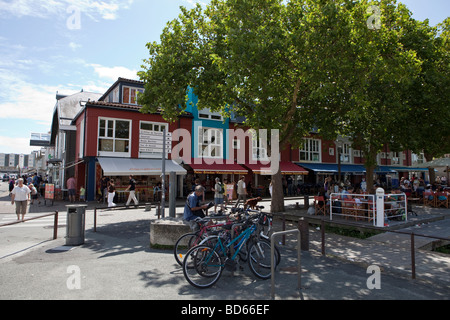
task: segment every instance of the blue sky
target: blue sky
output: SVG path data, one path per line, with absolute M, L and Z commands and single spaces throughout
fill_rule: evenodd
M 38 148 L 29 146 L 30 132 L 44 133 L 49 131 L 57 91 L 62 94 L 72 94 L 81 90 L 102 93 L 120 77 L 137 79 L 136 74 L 148 54 L 145 44 L 152 41 L 159 41 L 159 37 L 167 22 L 177 17 L 180 12 L 180 5 L 191 9 L 198 0 L 104 0 L 100 1 L 88 0 L 0 0 L 0 153 L 29 153 Z M 417 20 L 430 19 L 430 24 L 435 25 L 450 15 L 450 0 L 403 0 Z

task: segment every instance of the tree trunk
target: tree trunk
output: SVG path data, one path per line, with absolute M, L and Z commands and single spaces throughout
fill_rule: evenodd
M 375 194 L 376 188 L 374 188 L 374 171 L 377 165 L 376 159 L 377 153 L 376 149 L 375 151 L 370 145 L 369 147 L 365 154 L 366 154 L 366 160 L 365 164 L 366 172 L 367 192 L 370 194 Z
M 436 177 L 435 173 L 435 169 L 433 168 L 428 168 L 429 174 L 429 183 L 432 184 L 435 182 Z M 433 160 L 433 156 L 432 155 L 428 153 L 424 153 L 425 160 L 427 161 L 431 161 Z
M 374 187 L 374 178 L 373 180 L 375 166 L 371 165 L 373 166 L 366 166 L 366 178 L 367 190 L 368 194 L 375 194 L 376 189 Z
M 281 169 L 280 167 L 277 173 L 278 174 L 273 175 L 272 178 L 272 184 L 273 182 L 272 189 L 271 209 L 271 213 L 283 212 L 285 211 L 284 202 L 284 198 L 282 182 L 282 176 Z

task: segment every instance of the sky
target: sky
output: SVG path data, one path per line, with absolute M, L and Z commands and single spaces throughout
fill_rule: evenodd
M 50 131 L 53 111 L 56 101 L 56 93 L 68 95 L 81 91 L 104 93 L 119 77 L 138 79 L 136 73 L 142 69 L 143 59 L 149 58 L 145 43 L 159 41 L 160 35 L 167 22 L 177 18 L 180 12 L 180 6 L 192 9 L 197 1 L 204 5 L 210 1 L 182 0 L 48 0 L 0 0 L 0 153 L 28 154 L 40 148 L 28 146 L 31 133 L 46 133 Z M 430 19 L 430 25 L 436 25 L 450 15 L 450 0 L 402 0 L 418 20 Z

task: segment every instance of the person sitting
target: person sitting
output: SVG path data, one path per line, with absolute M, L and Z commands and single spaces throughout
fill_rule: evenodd
M 197 218 L 201 218 L 205 217 L 203 210 L 206 210 L 208 208 L 208 204 L 201 205 L 201 200 L 203 196 L 204 190 L 203 186 L 196 186 L 194 190 L 187 198 L 186 203 L 184 209 L 183 220 L 194 230 L 198 225 L 193 221 Z

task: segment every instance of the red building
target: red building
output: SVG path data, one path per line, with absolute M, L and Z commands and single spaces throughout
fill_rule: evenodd
M 190 130 L 192 123 L 192 116 L 188 113 L 172 123 L 165 121 L 160 114 L 144 114 L 140 112 L 141 107 L 136 104 L 136 93 L 143 90 L 142 82 L 120 78 L 98 101 L 87 101 L 73 121 L 77 129 L 76 148 L 76 161 L 75 174 L 77 178 L 78 188 L 85 185 L 88 201 L 94 200 L 99 196 L 100 180 L 103 175 L 114 178 L 118 194 L 128 186 L 128 175 L 137 176 L 137 185 L 136 192 L 141 198 L 146 200 L 153 196 L 153 187 L 159 182 L 162 171 L 162 133 L 165 128 L 168 136 L 174 131 L 179 128 Z M 171 160 L 172 143 L 167 144 L 166 166 L 167 172 L 173 171 L 180 175 L 186 174 L 186 170 Z

